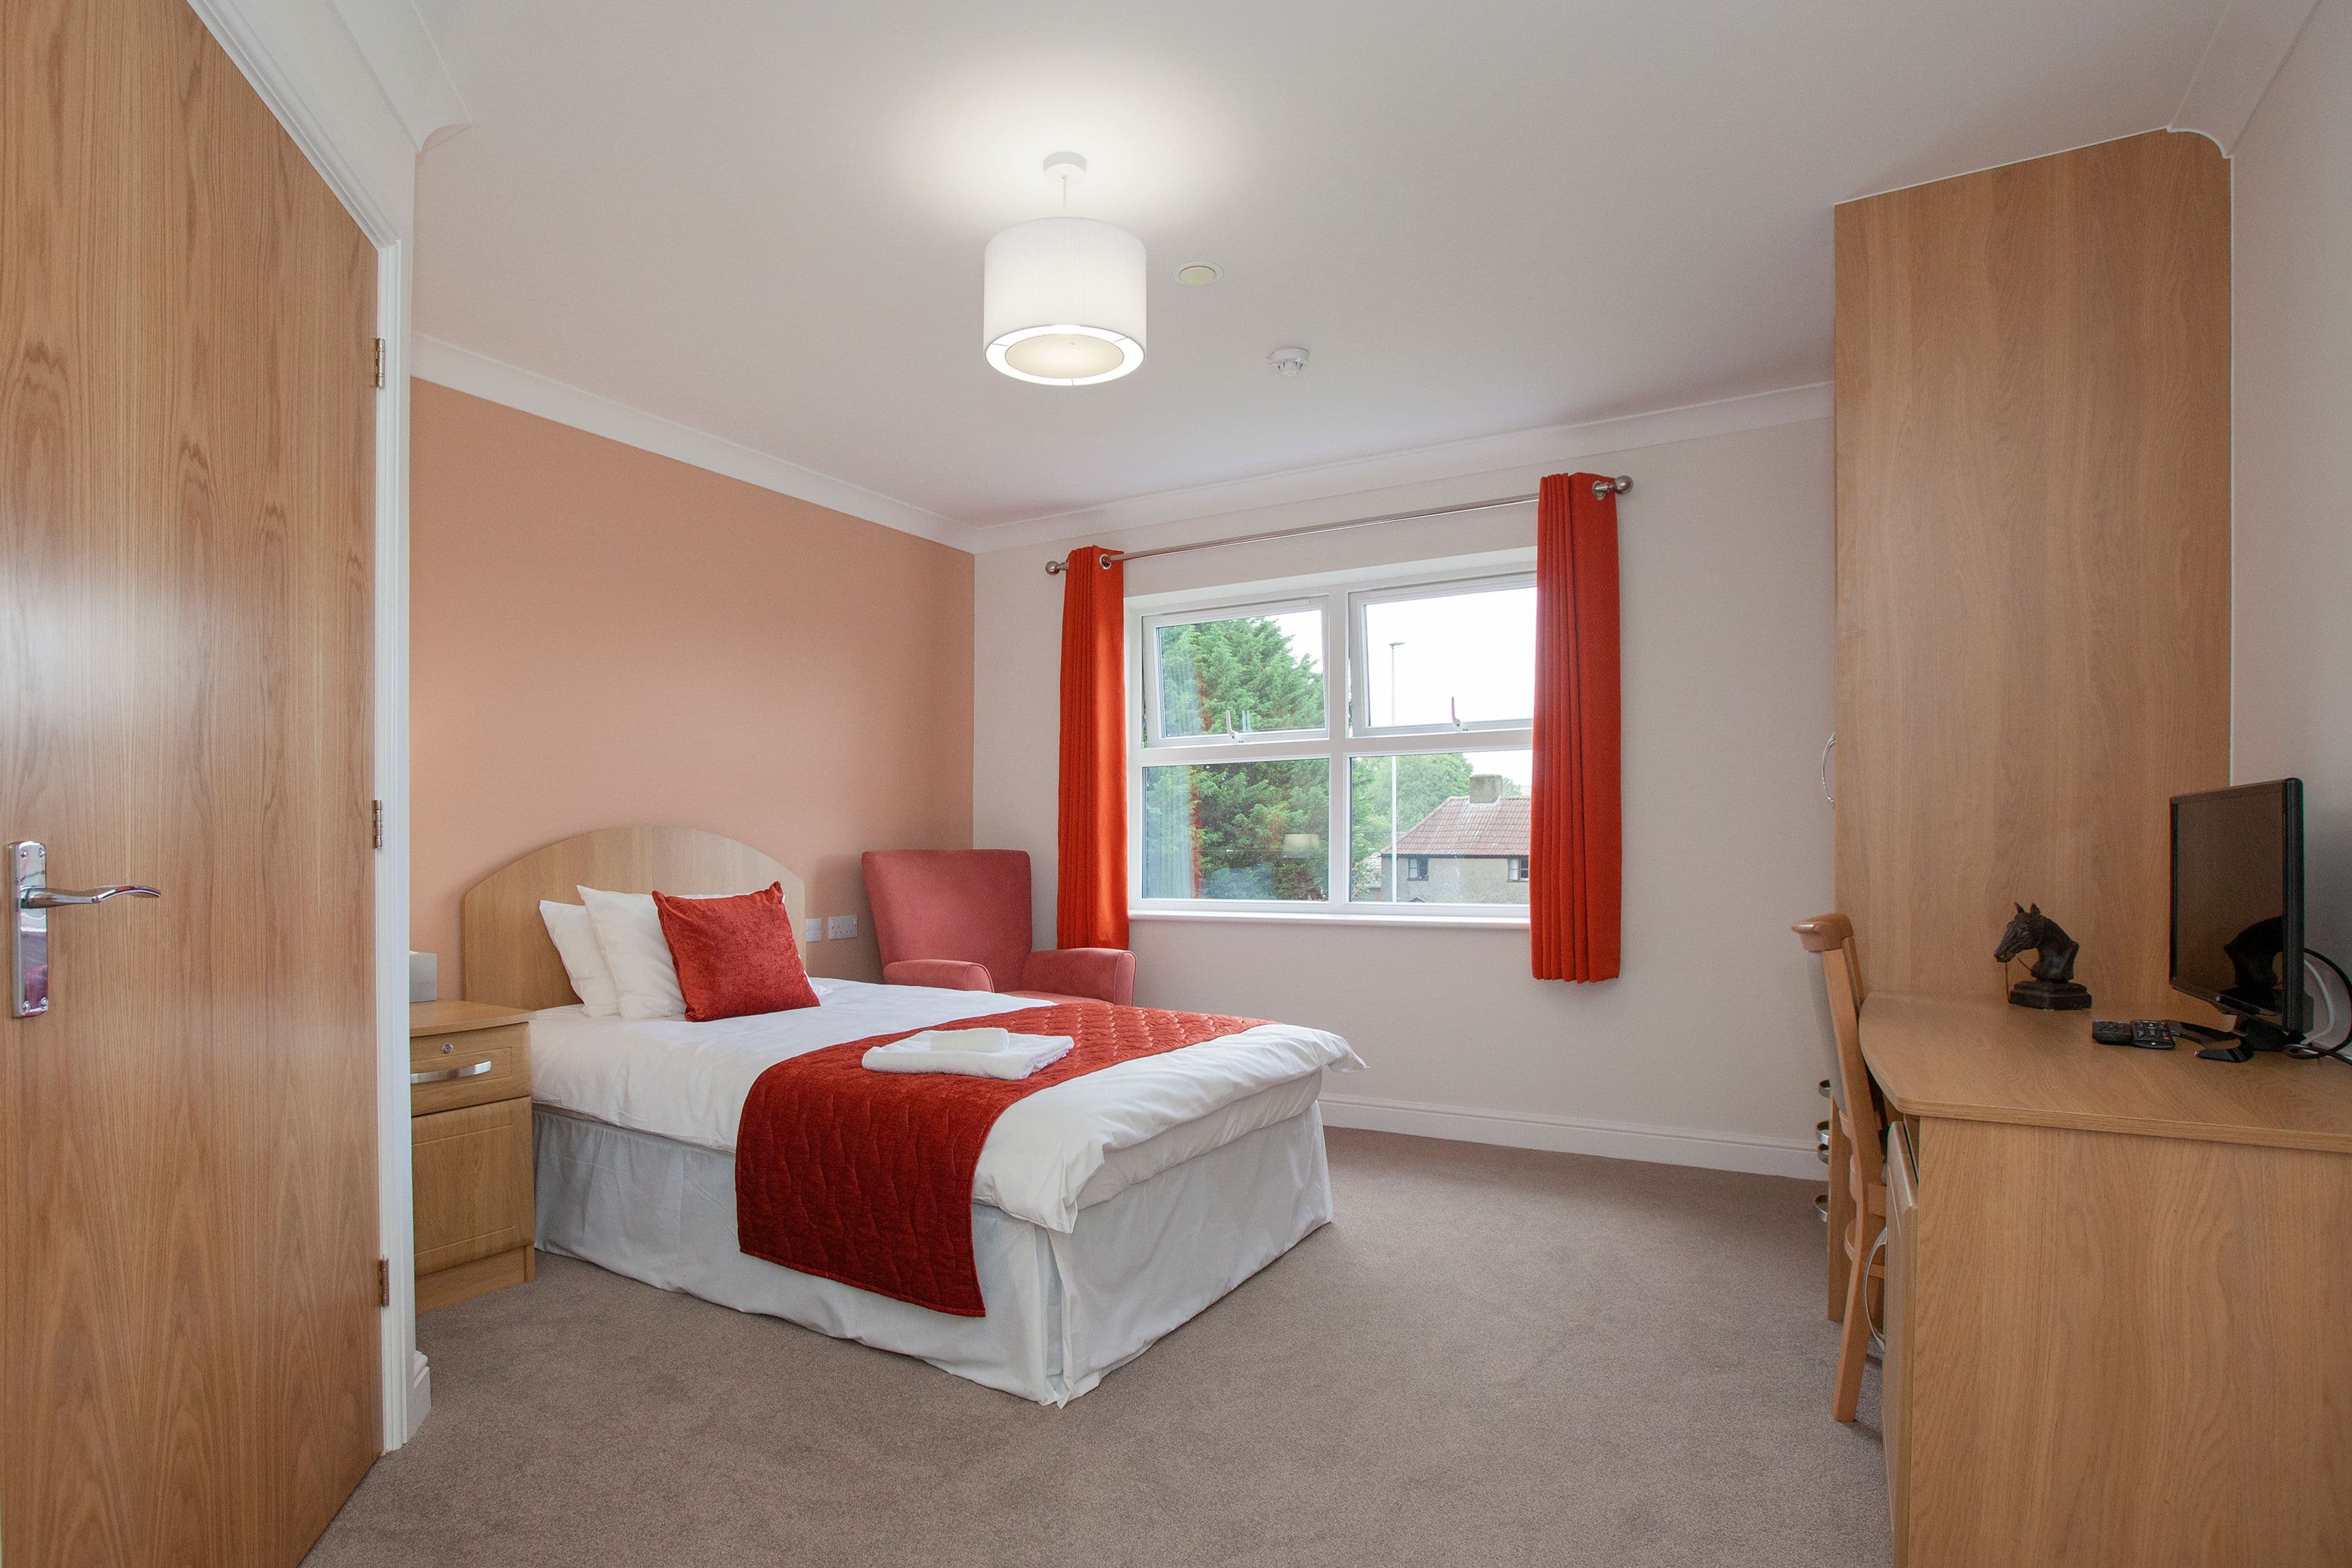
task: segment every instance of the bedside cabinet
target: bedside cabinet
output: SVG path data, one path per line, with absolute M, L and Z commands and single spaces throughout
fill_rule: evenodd
M 534 1279 L 535 1201 L 528 1011 L 465 1001 L 437 1001 L 410 1005 L 414 1211 L 417 1310 L 425 1311 Z

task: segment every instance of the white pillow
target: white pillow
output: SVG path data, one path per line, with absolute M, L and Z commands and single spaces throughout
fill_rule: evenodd
M 619 1017 L 633 1020 L 684 1018 L 686 1010 L 672 956 L 651 895 L 622 893 L 579 887 L 597 943 L 614 984 Z M 723 897 L 735 895 L 684 895 L 695 898 Z
M 563 963 L 571 984 L 589 1017 L 612 1017 L 618 1012 L 615 984 L 594 935 L 587 910 L 583 906 L 541 900 L 539 908 L 551 938 Z

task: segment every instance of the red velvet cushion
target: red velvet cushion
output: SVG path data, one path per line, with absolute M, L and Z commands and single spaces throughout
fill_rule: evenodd
M 711 899 L 676 898 L 657 891 L 652 895 L 677 971 L 688 1020 L 700 1021 L 803 1008 L 820 1005 L 797 951 L 780 883 L 753 894 Z

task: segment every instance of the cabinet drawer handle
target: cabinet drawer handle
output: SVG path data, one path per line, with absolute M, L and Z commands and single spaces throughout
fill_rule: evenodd
M 421 1085 L 479 1076 L 491 1070 L 495 1065 L 494 1060 L 484 1060 L 469 1066 L 419 1072 L 413 1071 L 410 1076 L 411 1085 Z

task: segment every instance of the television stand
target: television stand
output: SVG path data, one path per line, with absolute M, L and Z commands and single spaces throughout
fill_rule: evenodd
M 2177 1033 L 2186 1033 L 2193 1038 L 2235 1042 L 2227 1046 L 2219 1045 L 2197 1053 L 2200 1059 L 2241 1063 L 2250 1060 L 2255 1052 L 2281 1052 L 2302 1041 L 2303 1036 L 2261 1019 L 2240 1017 L 2235 1033 L 2227 1033 L 2200 1026 L 2176 1021 L 2171 1026 Z

